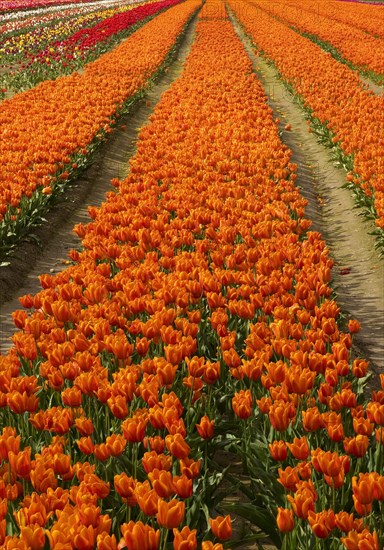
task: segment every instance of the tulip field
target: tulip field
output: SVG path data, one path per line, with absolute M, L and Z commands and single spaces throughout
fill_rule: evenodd
M 384 7 L 353 2 L 297 0 L 172 0 L 70 3 L 62 0 L 12 0 L 0 2 L 0 77 L 3 87 L 0 103 L 0 269 L 9 269 L 23 241 L 58 202 L 72 194 L 72 185 L 119 126 L 145 98 L 145 90 L 170 68 L 187 33 L 193 32 L 190 49 L 182 68 L 140 129 L 127 177 L 108 182 L 104 203 L 88 208 L 89 222 L 74 225 L 79 245 L 70 251 L 66 267 L 57 273 L 40 273 L 38 292 L 19 296 L 20 307 L 11 314 L 16 329 L 9 349 L 0 350 L 0 550 L 193 550 L 251 549 L 381 550 L 384 546 L 384 372 L 375 372 L 355 344 L 362 323 L 340 308 L 333 282 L 334 260 L 320 232 L 313 229 L 300 188 L 299 171 L 245 45 L 250 42 L 256 55 L 268 61 L 302 109 L 310 129 L 330 151 L 333 161 L 344 169 L 346 187 L 353 194 L 360 212 L 371 220 L 379 265 L 382 261 L 384 242 L 384 95 L 375 94 L 360 78 L 370 78 L 380 86 L 384 77 Z M 46 228 L 55 239 L 55 226 Z

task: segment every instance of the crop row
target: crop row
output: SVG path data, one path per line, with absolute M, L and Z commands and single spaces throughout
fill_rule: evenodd
M 52 6 L 59 5 L 63 5 L 73 3 L 73 0 L 4 0 L 0 7 L 0 13 L 5 13 L 9 12 L 27 10 Z M 90 2 L 94 0 L 82 0 L 85 2 Z
M 337 21 L 362 30 L 371 35 L 384 38 L 384 30 L 383 26 L 384 20 L 384 11 L 383 4 L 376 5 L 346 1 L 337 3 L 327 0 L 321 3 L 315 4 L 309 1 L 304 1 L 299 4 L 302 11 L 311 13 L 313 17 L 322 16 L 329 18 L 331 20 Z M 298 7 L 296 0 L 288 0 L 285 4 Z
M 125 107 L 143 88 L 166 58 L 196 6 L 194 2 L 187 2 L 160 15 L 140 29 L 118 47 L 88 65 L 82 74 L 75 73 L 52 81 L 47 81 L 0 104 L 1 143 L 0 148 L 2 163 L 0 170 L 0 229 L 3 248 L 0 252 L 4 254 L 22 234 L 26 232 L 47 205 L 63 188 L 72 175 L 78 171 L 103 137 L 112 130 L 111 125 Z M 158 10 L 172 6 L 176 0 L 164 0 L 155 4 Z M 153 11 L 153 4 L 139 8 Z M 159 31 L 166 22 L 166 32 Z
M 377 81 L 384 83 L 384 42 L 383 38 L 368 35 L 365 31 L 356 28 L 351 25 L 332 20 L 328 17 L 302 10 L 302 3 L 298 1 L 296 6 L 279 3 L 271 5 L 262 2 L 257 5 L 290 25 L 300 32 L 307 34 L 314 40 L 320 40 L 336 48 L 339 55 L 361 70 L 369 74 L 373 72 Z M 374 50 L 375 55 L 371 55 Z
M 251 37 L 258 50 L 269 60 L 274 63 L 282 78 L 292 91 L 302 102 L 314 125 L 314 129 L 322 140 L 333 148 L 338 160 L 348 171 L 347 179 L 358 200 L 374 218 L 378 228 L 384 229 L 384 182 L 383 169 L 384 147 L 382 132 L 384 125 L 384 97 L 377 96 L 365 89 L 357 74 L 338 62 L 309 40 L 267 14 L 263 9 L 263 3 L 255 0 L 246 4 L 246 9 L 233 7 L 246 31 Z M 378 238 L 382 240 L 382 231 L 378 231 Z
M 50 29 L 42 32 L 45 38 L 51 37 L 52 41 L 50 44 L 43 44 L 40 48 L 32 41 L 31 51 L 17 63 L 17 58 L 10 53 L 6 59 L 10 60 L 13 70 L 7 71 L 2 75 L 3 89 L 15 92 L 28 89 L 45 80 L 51 80 L 63 75 L 82 69 L 84 65 L 96 59 L 106 52 L 111 49 L 137 29 L 140 24 L 160 11 L 179 2 L 176 0 L 165 2 L 161 0 L 157 2 L 150 2 L 128 6 L 120 7 L 111 14 L 105 13 L 105 17 L 88 27 L 84 25 L 75 32 L 69 34 L 61 40 L 54 40 L 54 34 L 60 31 L 60 25 L 56 26 L 53 34 Z M 64 28 L 71 27 L 65 23 Z M 79 26 L 79 22 L 75 24 Z
M 28 29 L 36 28 L 42 25 L 49 24 L 56 19 L 59 21 L 65 19 L 69 19 L 75 16 L 84 16 L 93 12 L 98 12 L 118 7 L 116 2 L 107 2 L 100 0 L 98 2 L 94 2 L 90 5 L 85 4 L 74 8 L 69 6 L 48 8 L 34 11 L 30 14 L 27 12 L 17 17 L 6 19 L 4 15 L 2 23 L 0 25 L 0 32 L 3 37 L 13 34 L 18 34 L 24 32 Z M 126 1 L 121 4 L 126 6 Z
M 0 439 L 1 473 L 0 485 L 3 549 L 54 548 L 154 550 L 172 543 L 174 549 L 195 548 L 199 539 L 203 550 L 219 550 L 232 533 L 231 516 L 218 515 L 231 508 L 215 491 L 224 478 L 215 465 L 216 455 L 224 448 L 240 456 L 251 485 L 235 484 L 250 500 L 231 509 L 254 519 L 276 545 L 303 550 L 310 547 L 378 550 L 382 541 L 383 463 L 384 390 L 376 392 L 366 404 L 361 390 L 368 371 L 368 362 L 354 355 L 351 341 L 360 324 L 351 319 L 345 327 L 330 287 L 332 261 L 319 233 L 309 231 L 310 222 L 303 217 L 305 202 L 295 185 L 296 167 L 291 161 L 291 151 L 282 143 L 266 97 L 241 42 L 224 13 L 221 3 L 207 1 L 196 28 L 196 38 L 181 76 L 163 96 L 148 124 L 140 132 L 136 155 L 131 159 L 129 176 L 123 181 L 113 180 L 115 189 L 100 208 L 89 208 L 91 223 L 75 227 L 83 248 L 70 254 L 73 264 L 58 275 L 41 275 L 41 292 L 19 298 L 24 309 L 13 312 L 17 328 L 11 351 L 0 359 L 0 418 L 4 427 Z M 172 20 L 161 15 L 163 33 Z
M 5 24 L 2 26 L 5 30 L 1 30 L 2 36 L 0 43 L 0 50 L 1 60 L 4 66 L 7 60 L 3 58 L 10 55 L 10 58 L 23 59 L 35 52 L 41 50 L 45 47 L 56 41 L 61 40 L 74 33 L 81 28 L 86 28 L 96 24 L 100 21 L 117 13 L 132 8 L 132 2 L 116 8 L 116 6 L 108 8 L 103 7 L 84 13 L 80 10 L 64 10 L 52 13 L 46 16 L 36 17 L 24 20 L 22 25 L 15 29 L 15 25 Z M 6 31 L 7 27 L 13 29 L 9 32 Z

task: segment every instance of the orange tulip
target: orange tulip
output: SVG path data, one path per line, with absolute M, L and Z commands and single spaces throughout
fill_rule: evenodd
M 368 529 L 364 529 L 360 534 L 355 531 L 350 531 L 346 537 L 341 537 L 341 541 L 348 550 L 358 550 L 362 549 L 367 550 L 378 550 L 380 549 L 377 532 L 375 530 L 372 534 Z
M 345 533 L 347 533 L 353 529 L 354 525 L 354 517 L 352 513 L 350 514 L 344 511 L 342 511 L 335 514 L 335 521 L 336 525 L 339 529 Z
M 205 364 L 205 369 L 203 377 L 204 381 L 208 384 L 213 384 L 219 379 L 221 370 L 220 369 L 220 362 L 213 363 L 208 361 Z
M 236 416 L 242 419 L 245 419 L 250 417 L 252 413 L 252 396 L 250 390 L 241 390 L 236 393 L 232 399 L 232 407 Z
M 324 423 L 320 413 L 317 407 L 314 407 L 302 412 L 303 427 L 305 431 L 315 431 L 324 427 Z
M 278 481 L 287 490 L 292 491 L 296 491 L 297 485 L 299 482 L 298 470 L 297 467 L 293 468 L 289 466 L 284 469 L 280 468 L 278 470 L 279 474 Z
M 335 514 L 334 514 L 333 510 L 328 510 L 317 513 L 310 510 L 308 513 L 308 522 L 310 526 L 316 537 L 321 538 L 327 538 L 331 532 L 336 526 Z
M 165 439 L 166 445 L 168 450 L 174 457 L 179 459 L 183 459 L 187 458 L 191 450 L 189 446 L 185 441 L 183 437 L 179 432 L 174 435 L 167 435 Z
M 367 361 L 363 359 L 355 359 L 352 366 L 352 374 L 358 378 L 362 378 L 365 377 L 368 369 L 369 365 Z
M 20 540 L 24 541 L 28 546 L 32 550 L 41 550 L 45 545 L 46 540 L 44 528 L 36 524 L 32 524 L 28 526 L 22 526 L 20 530 Z
M 220 543 L 215 543 L 215 544 L 211 541 L 203 541 L 202 544 L 202 550 L 223 550 L 224 546 Z
M 115 457 L 121 455 L 123 452 L 126 446 L 126 440 L 122 435 L 116 434 L 111 434 L 113 435 L 107 437 L 106 440 L 106 446 L 108 449 L 111 455 Z
M 136 497 L 134 493 L 135 492 L 136 480 L 132 477 L 127 476 L 127 474 L 123 472 L 114 476 L 114 485 L 116 490 L 122 498 L 127 499 L 127 505 L 132 506 L 136 504 Z
M 116 550 L 119 548 L 118 547 L 115 535 L 110 536 L 107 532 L 103 531 L 103 532 L 97 535 L 97 549 L 100 550 Z
M 175 491 L 172 474 L 168 471 L 155 469 L 148 473 L 148 477 L 151 483 L 154 490 L 155 490 L 159 497 L 166 499 L 173 495 L 174 495 Z
M 202 439 L 210 439 L 213 437 L 214 433 L 214 421 L 209 419 L 209 417 L 205 415 L 201 419 L 199 424 L 196 424 L 196 427 L 199 434 Z
M 186 475 L 184 474 L 180 476 L 173 476 L 173 483 L 175 492 L 180 498 L 185 499 L 190 498 L 193 493 L 193 480 Z
M 276 520 L 277 524 L 279 530 L 284 533 L 292 531 L 294 528 L 294 515 L 292 510 L 279 507 L 278 508 L 278 512 Z
M 142 460 L 142 465 L 147 474 L 152 471 L 156 468 L 160 470 L 170 470 L 172 466 L 172 457 L 159 453 L 159 454 L 155 451 L 153 451 L 144 453 Z
M 271 405 L 268 413 L 271 424 L 276 431 L 285 431 L 289 426 L 296 413 L 294 404 L 291 402 L 288 406 L 284 401 L 277 401 Z
M 377 488 L 376 483 L 375 476 L 368 474 L 360 474 L 358 479 L 355 475 L 352 479 L 352 486 L 353 494 L 359 503 L 363 505 L 371 504 L 375 498 L 377 494 Z
M 62 400 L 64 405 L 72 407 L 80 407 L 82 402 L 82 393 L 79 387 L 73 386 L 62 391 L 61 394 Z
M 12 451 L 8 451 L 8 459 L 12 472 L 17 476 L 25 479 L 29 479 L 30 472 L 32 468 L 31 455 L 31 448 L 29 447 L 21 451 L 16 454 Z
M 343 442 L 344 448 L 346 453 L 353 456 L 360 458 L 364 456 L 368 449 L 370 442 L 368 436 L 364 435 L 358 435 L 355 437 L 345 438 Z
M 297 491 L 294 496 L 288 495 L 287 498 L 291 505 L 293 511 L 296 516 L 303 519 L 307 519 L 310 511 L 314 511 L 315 505 L 313 495 L 310 491 L 304 490 L 302 491 Z
M 197 530 L 195 529 L 191 530 L 187 525 L 180 531 L 175 528 L 173 529 L 174 539 L 173 546 L 175 550 L 195 550 L 197 547 L 197 540 L 196 536 Z
M 144 439 L 147 422 L 141 419 L 137 420 L 132 418 L 128 418 L 121 425 L 124 436 L 127 441 L 133 443 L 141 442 Z
M 295 458 L 303 461 L 307 459 L 310 453 L 308 443 L 305 436 L 301 438 L 295 438 L 293 443 L 287 443 L 287 446 L 291 452 L 294 457 Z
M 231 539 L 232 535 L 232 524 L 230 515 L 224 516 L 219 516 L 214 519 L 210 518 L 209 523 L 210 521 L 210 526 L 213 533 L 217 538 L 224 541 Z
M 158 512 L 158 508 L 160 500 L 158 495 L 155 490 L 150 488 L 150 483 L 146 480 L 145 482 L 141 483 L 137 482 L 135 488 L 134 492 L 134 496 L 140 508 L 146 515 L 151 516 L 155 516 Z
M 136 522 L 131 521 L 127 524 L 122 524 L 121 529 L 124 539 L 125 545 L 131 550 L 158 550 L 160 542 L 160 530 L 154 530 L 151 526 L 144 524 L 140 521 Z
M 186 457 L 187 458 L 181 459 L 179 460 L 181 474 L 185 474 L 188 478 L 193 479 L 197 478 L 200 472 L 201 464 L 201 458 L 197 461 L 195 461 Z
M 173 499 L 168 502 L 160 499 L 158 503 L 158 507 L 157 520 L 160 526 L 165 527 L 168 529 L 172 529 L 178 527 L 184 518 L 185 512 L 185 502 Z
M 287 456 L 287 448 L 285 442 L 282 440 L 276 440 L 272 442 L 274 443 L 269 444 L 269 448 L 270 454 L 273 460 L 278 461 L 282 461 L 286 460 Z

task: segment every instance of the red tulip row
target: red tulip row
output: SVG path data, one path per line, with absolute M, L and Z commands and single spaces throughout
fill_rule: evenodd
M 364 30 L 357 29 L 352 25 L 333 20 L 319 13 L 307 12 L 303 8 L 311 2 L 291 1 L 288 2 L 269 4 L 265 2 L 255 2 L 257 6 L 303 33 L 307 33 L 326 42 L 336 48 L 343 58 L 350 62 L 360 70 L 365 71 L 374 71 L 384 84 L 384 42 L 383 38 L 368 35 Z
M 0 26 L 1 38 L 0 43 L 1 63 L 4 68 L 7 62 L 14 63 L 16 59 L 24 59 L 35 55 L 40 51 L 51 46 L 54 42 L 59 43 L 67 37 L 72 35 L 80 29 L 88 29 L 101 21 L 114 15 L 131 9 L 138 5 L 127 2 L 120 6 L 113 6 L 109 8 L 99 6 L 91 11 L 89 5 L 87 11 L 65 9 L 47 14 L 43 13 L 38 16 L 7 22 Z
M 17 32 L 4 37 L 0 44 L 0 97 L 32 88 L 44 80 L 51 80 L 83 68 L 87 64 L 115 46 L 135 30 L 135 25 L 178 2 L 163 2 L 127 4 L 107 9 L 102 9 L 84 14 L 78 10 L 73 13 L 69 10 L 61 10 L 60 13 L 43 14 L 36 24 L 36 17 L 32 19 L 35 23 L 34 27 L 29 27 L 23 32 Z
M 29 13 L 25 13 L 19 18 L 12 16 L 7 18 L 3 16 L 3 20 L 0 25 L 0 32 L 3 37 L 15 35 L 24 32 L 28 32 L 27 29 L 34 29 L 41 25 L 46 25 L 48 26 L 56 20 L 61 21 L 65 19 L 69 19 L 75 16 L 88 18 L 88 16 L 92 18 L 94 14 L 99 14 L 103 12 L 109 12 L 116 9 L 116 4 L 105 6 L 102 0 L 96 3 L 94 1 L 91 5 L 83 4 L 85 5 L 75 7 L 65 6 L 61 9 L 54 7 L 50 9 L 42 9 Z M 133 5 L 130 0 L 126 0 L 121 4 L 123 8 L 129 4 Z
M 252 3 L 246 3 L 246 8 L 242 9 L 233 2 L 233 8 L 247 32 L 251 35 L 256 46 L 263 54 L 275 64 L 281 76 L 301 99 L 315 122 L 320 123 L 322 135 L 327 137 L 330 145 L 338 144 L 342 154 L 342 162 L 351 170 L 347 178 L 356 189 L 364 191 L 365 201 L 375 217 L 375 224 L 380 228 L 384 229 L 384 174 L 383 170 L 384 146 L 382 131 L 384 124 L 384 97 L 378 97 L 364 88 L 356 74 L 345 66 L 340 64 L 327 53 L 307 39 L 301 36 L 263 11 L 264 16 L 260 16 L 260 9 L 265 4 L 252 0 Z
M 51 81 L 44 82 L 35 88 L 0 103 L 0 118 L 1 130 L 0 153 L 2 160 L 0 171 L 0 221 L 1 241 L 5 244 L 9 233 L 18 235 L 19 227 L 27 227 L 34 215 L 40 215 L 41 208 L 49 202 L 51 194 L 55 195 L 86 160 L 97 144 L 106 134 L 112 131 L 111 126 L 130 100 L 138 94 L 163 63 L 197 6 L 196 2 L 186 2 L 158 16 L 113 50 L 87 66 L 81 75 L 77 73 Z M 170 6 L 169 0 L 157 3 L 157 8 Z M 164 25 L 166 32 L 161 31 Z

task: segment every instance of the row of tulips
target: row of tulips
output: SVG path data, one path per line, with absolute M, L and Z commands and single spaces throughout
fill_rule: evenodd
M 24 32 L 28 28 L 32 29 L 41 25 L 49 24 L 55 20 L 59 21 L 67 18 L 71 18 L 75 16 L 83 16 L 95 12 L 107 9 L 112 9 L 117 6 L 117 2 L 106 2 L 102 0 L 98 2 L 92 2 L 91 6 L 90 4 L 79 5 L 75 8 L 69 6 L 40 9 L 34 10 L 30 15 L 27 11 L 21 16 L 6 19 L 3 14 L 3 20 L 0 25 L 0 32 L 2 36 L 9 35 L 13 33 L 17 34 Z
M 32 9 L 49 7 L 49 6 L 70 4 L 73 3 L 73 0 L 3 0 L 0 6 L 0 13 L 4 13 L 16 11 L 30 10 Z M 81 0 L 84 2 L 91 2 L 94 0 Z
M 71 177 L 75 175 L 107 133 L 112 131 L 111 125 L 159 69 L 166 59 L 196 8 L 196 2 L 187 2 L 172 8 L 153 19 L 113 50 L 87 66 L 82 74 L 74 73 L 56 80 L 43 82 L 35 88 L 4 101 L 0 105 L 0 121 L 2 137 L 0 144 L 2 163 L 0 170 L 0 240 L 3 247 L 0 251 L 0 255 L 5 255 L 18 238 L 22 236 L 63 189 Z M 158 10 L 168 8 L 174 4 L 176 0 L 163 0 L 156 3 Z M 161 31 L 164 25 L 166 32 Z
M 298 0 L 287 3 L 283 2 L 270 5 L 263 1 L 263 7 L 271 14 L 287 23 L 300 32 L 310 36 L 314 41 L 325 41 L 325 47 L 331 46 L 337 50 L 337 54 L 364 73 L 371 76 L 380 83 L 384 83 L 384 38 L 368 35 L 366 31 L 357 28 L 350 24 L 340 22 L 323 15 L 303 10 L 303 2 Z M 384 24 L 384 18 L 380 24 Z M 304 6 L 309 3 L 304 2 Z
M 382 132 L 384 125 L 384 96 L 376 96 L 370 91 L 365 89 L 357 74 L 337 61 L 310 41 L 271 16 L 265 10 L 265 3 L 257 0 L 253 0 L 243 8 L 243 3 L 233 7 L 246 31 L 251 37 L 257 49 L 276 66 L 282 78 L 296 96 L 300 98 L 314 125 L 316 131 L 325 142 L 335 150 L 340 163 L 348 170 L 347 181 L 356 194 L 359 201 L 374 218 L 377 226 L 379 243 L 383 244 L 382 230 L 384 226 L 384 174 L 383 169 L 384 147 Z
M 149 126 L 142 131 L 138 153 L 131 167 L 132 176 L 123 182 L 115 182 L 121 193 L 111 194 L 102 212 L 91 211 L 97 219 L 86 228 L 78 227 L 86 248 L 73 266 L 55 279 L 42 275 L 43 292 L 20 299 L 27 308 L 37 307 L 34 312 L 15 312 L 15 323 L 24 330 L 15 336 L 15 348 L 1 363 L 2 420 L 6 427 L 0 439 L 3 467 L 3 529 L 15 518 L 15 536 L 3 536 L 3 548 L 43 548 L 47 536 L 51 548 L 118 548 L 155 549 L 173 539 L 173 548 L 196 548 L 199 513 L 206 503 L 196 500 L 203 483 L 212 484 L 210 477 L 199 475 L 207 461 L 207 447 L 214 434 L 215 401 L 212 395 L 221 375 L 218 348 L 207 354 L 195 355 L 208 336 L 206 292 L 214 301 L 214 289 L 220 284 L 218 276 L 208 269 L 209 251 L 220 254 L 221 244 L 227 241 L 228 262 L 236 235 L 232 220 L 233 191 L 254 197 L 251 177 L 260 171 L 247 149 L 244 129 L 255 142 L 254 151 L 276 177 L 288 170 L 289 152 L 279 148 L 277 132 L 258 84 L 249 76 L 251 65 L 228 22 L 203 22 L 198 25 L 198 38 L 181 79 L 163 99 Z M 202 549 L 221 548 L 213 538 L 230 539 L 232 529 L 229 515 L 205 521 L 212 534 L 202 544 Z M 239 164 L 238 153 L 248 158 L 243 182 L 230 181 L 226 173 L 234 170 L 227 158 L 230 152 L 233 164 Z M 244 118 L 238 129 L 239 149 L 221 151 L 240 116 Z M 246 95 L 257 128 L 249 123 L 243 100 Z M 259 231 L 272 231 L 271 209 Z M 53 307 L 46 315 L 37 303 L 39 299 Z M 291 223 L 288 219 L 275 222 L 284 234 L 286 224 Z M 86 325 L 96 328 L 100 341 L 85 329 Z M 277 193 L 289 192 L 292 185 L 287 181 Z M 259 175 L 272 189 L 276 184 L 263 175 Z M 219 264 L 211 262 L 212 270 L 226 271 Z M 102 231 L 113 223 L 111 238 Z M 270 121 L 267 129 L 261 121 L 267 115 Z M 84 310 L 84 322 L 74 318 Z M 26 328 L 37 321 L 35 333 Z M 127 254 L 140 254 L 131 263 Z M 269 155 L 266 140 L 275 148 Z M 212 215 L 218 220 L 214 227 L 209 221 Z M 217 113 L 216 124 L 207 114 Z M 261 104 L 252 102 L 255 91 Z M 132 243 L 126 231 L 134 231 Z M 195 168 L 200 182 L 196 189 Z M 298 209 L 302 202 L 295 192 Z M 101 257 L 99 246 L 107 248 Z M 260 196 L 268 197 L 260 186 Z M 90 243 L 96 238 L 96 250 Z M 211 337 L 217 338 L 212 326 Z M 216 189 L 222 195 L 215 199 Z
M 7 61 L 7 56 L 14 58 L 23 60 L 27 56 L 34 55 L 39 51 L 57 41 L 62 40 L 73 34 L 82 28 L 92 26 L 104 19 L 113 16 L 114 14 L 131 8 L 132 4 L 125 3 L 123 6 L 103 7 L 84 13 L 79 10 L 65 10 L 50 14 L 49 17 L 44 16 L 40 17 L 27 18 L 24 22 L 23 26 L 15 31 L 11 25 L 4 24 L 0 44 L 0 50 L 1 60 L 4 65 Z M 8 26 L 12 29 L 8 34 L 6 30 Z
M 331 0 L 327 0 L 320 3 L 314 4 L 308 1 L 301 2 L 301 9 L 312 14 L 314 18 L 320 15 L 335 21 L 346 24 L 364 31 L 369 34 L 382 38 L 384 38 L 384 29 L 383 25 L 384 19 L 384 4 L 375 2 L 375 4 L 360 3 L 354 2 L 336 3 Z M 297 5 L 295 0 L 289 5 Z
M 88 26 L 79 22 L 75 24 L 79 29 L 60 40 L 55 40 L 53 35 L 51 44 L 46 44 L 41 48 L 33 48 L 24 62 L 16 66 L 11 73 L 5 72 L 2 77 L 3 87 L 14 92 L 24 90 L 35 86 L 40 82 L 50 79 L 54 79 L 65 74 L 70 74 L 76 70 L 82 69 L 84 65 L 96 59 L 106 52 L 111 49 L 137 29 L 139 25 L 162 10 L 180 2 L 180 0 L 161 0 L 157 2 L 149 2 L 131 6 L 120 7 L 111 14 L 105 13 L 104 17 L 93 25 Z M 62 30 L 70 30 L 71 26 L 64 23 Z M 55 32 L 60 33 L 60 27 L 55 26 Z M 44 36 L 49 37 L 51 33 L 48 29 Z M 10 63 L 15 63 L 12 54 Z
M 303 550 L 312 547 L 378 550 L 384 527 L 380 523 L 383 495 L 383 391 L 376 392 L 368 405 L 362 402 L 361 382 L 367 374 L 367 362 L 353 355 L 351 338 L 360 326 L 353 319 L 343 331 L 330 285 L 332 261 L 318 232 L 307 232 L 311 223 L 303 217 L 305 203 L 295 186 L 296 166 L 290 162 L 291 152 L 281 143 L 271 109 L 242 45 L 217 2 L 204 9 L 183 74 L 163 96 L 148 125 L 140 131 L 137 153 L 130 163 L 130 175 L 123 181 L 113 180 L 115 189 L 100 208 L 89 208 L 92 223 L 75 227 L 82 240 L 82 251 L 71 251 L 72 266 L 55 276 L 41 275 L 41 292 L 19 298 L 25 309 L 14 312 L 14 322 L 20 330 L 13 338 L 14 348 L 0 359 L 0 413 L 4 427 L 0 441 L 3 548 L 41 549 L 47 540 L 51 548 L 154 550 L 172 544 L 174 549 L 194 549 L 202 538 L 202 550 L 219 549 L 232 533 L 231 518 L 211 510 L 213 488 L 222 478 L 215 469 L 215 450 L 225 447 L 241 455 L 252 485 L 248 495 L 254 502 L 236 505 L 236 513 L 253 510 L 276 545 Z M 274 515 L 284 539 L 273 529 Z

